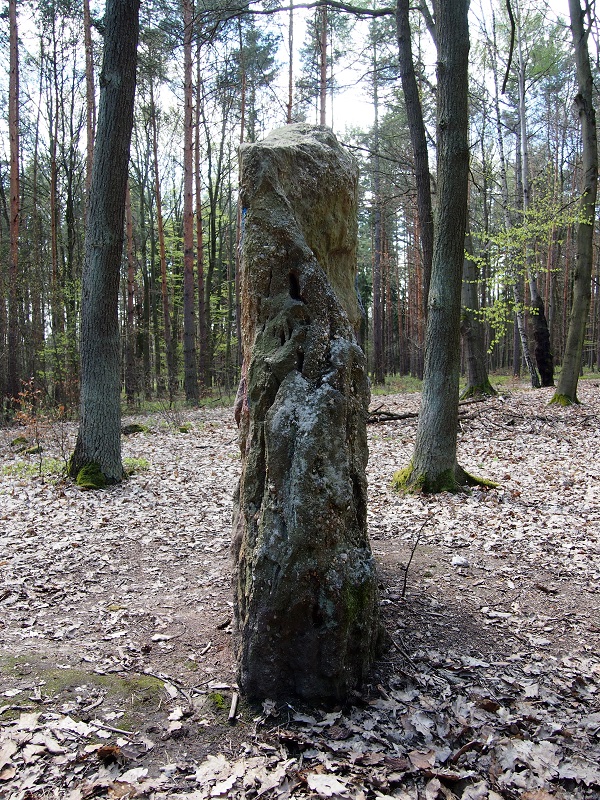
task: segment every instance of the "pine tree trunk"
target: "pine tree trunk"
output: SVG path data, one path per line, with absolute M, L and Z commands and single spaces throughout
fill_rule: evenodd
M 184 320 L 183 343 L 184 369 L 184 389 L 187 402 L 197 403 L 199 398 L 195 336 L 196 328 L 194 308 L 195 303 L 194 288 L 194 219 L 193 196 L 193 97 L 192 70 L 192 49 L 193 15 L 192 0 L 183 0 L 184 43 L 184 151 L 183 166 L 184 198 L 183 222 L 184 272 Z
M 293 74 L 294 20 L 294 12 L 293 0 L 290 0 L 289 9 L 288 40 L 289 59 L 288 64 L 288 97 L 286 119 L 287 124 L 292 124 L 293 100 L 293 93 L 294 85 Z
M 130 190 L 128 182 L 126 192 L 126 240 L 127 262 L 125 345 L 125 353 L 124 378 L 126 399 L 128 406 L 133 406 L 137 389 L 137 382 L 135 356 L 135 313 L 134 303 L 135 281 L 135 266 L 133 232 L 133 225 Z
M 327 48 L 328 40 L 327 33 L 328 17 L 326 4 L 320 9 L 320 37 L 319 60 L 320 73 L 319 80 L 319 98 L 320 120 L 320 125 L 326 125 L 327 76 Z
M 373 172 L 373 240 L 372 273 L 373 343 L 373 380 L 375 384 L 383 384 L 385 379 L 383 345 L 383 328 L 382 263 L 382 241 L 381 176 L 379 158 L 379 114 L 378 95 L 377 54 L 376 43 L 373 41 L 373 82 L 374 104 L 374 136 L 372 168 Z
M 153 150 L 154 174 L 154 187 L 158 241 L 159 249 L 161 290 L 164 331 L 164 335 L 167 369 L 168 393 L 171 402 L 176 392 L 177 380 L 175 369 L 174 349 L 172 331 L 167 276 L 166 249 L 163 219 L 162 214 L 162 199 L 160 183 L 158 152 L 158 136 L 156 116 L 156 108 L 153 95 L 153 90 L 151 85 L 151 119 Z M 156 354 L 157 363 L 159 363 L 159 355 L 158 350 Z
M 19 396 L 20 382 L 18 363 L 18 265 L 20 210 L 19 149 L 19 73 L 18 28 L 16 0 L 9 0 L 10 52 L 9 95 L 10 180 L 10 246 L 8 300 L 8 332 L 7 376 L 6 395 L 12 405 L 16 405 Z
M 204 394 L 210 383 L 207 358 L 208 352 L 208 342 L 205 297 L 204 266 L 203 222 L 202 199 L 201 166 L 200 141 L 200 109 L 202 100 L 201 93 L 202 86 L 200 60 L 200 45 L 198 45 L 197 60 L 197 67 L 195 123 L 195 156 L 196 222 L 197 257 L 198 322 L 199 336 L 199 355 L 198 364 L 201 389 Z
M 423 309 L 426 314 L 432 264 L 434 231 L 427 141 L 418 85 L 413 62 L 408 0 L 397 0 L 396 12 L 397 32 L 401 80 L 413 153 L 417 194 L 417 208 L 421 246 L 423 255 Z
M 97 136 L 95 145 L 82 282 L 81 325 L 81 417 L 75 449 L 69 464 L 69 474 L 78 478 L 86 466 L 95 473 L 93 483 L 117 482 L 122 479 L 120 420 L 120 350 L 118 312 L 120 267 L 122 254 L 126 188 L 133 115 L 139 22 L 139 0 L 107 0 L 105 20 L 105 47 L 100 82 L 101 90 Z

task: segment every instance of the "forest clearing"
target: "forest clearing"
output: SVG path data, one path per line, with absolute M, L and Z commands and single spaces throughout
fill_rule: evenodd
M 233 493 L 239 473 L 237 434 L 230 407 L 170 412 L 124 419 L 124 424 L 141 423 L 143 430 L 123 437 L 123 455 L 136 469 L 129 479 L 103 491 L 87 492 L 52 475 L 40 476 L 38 467 L 71 452 L 76 424 L 1 429 L 0 533 L 0 795 L 15 800 L 51 798 L 301 798 L 305 797 L 492 800 L 600 797 L 600 561 L 600 465 L 599 460 L 600 380 L 580 381 L 580 407 L 547 406 L 553 390 L 513 386 L 498 397 L 460 407 L 459 459 L 466 470 L 499 483 L 498 488 L 473 490 L 470 494 L 400 495 L 390 491 L 391 475 L 410 459 L 417 416 L 369 424 L 369 533 L 379 572 L 381 613 L 389 639 L 368 685 L 345 707 L 311 709 L 265 702 L 262 708 L 232 703 L 236 689 L 231 637 L 232 605 L 230 546 Z M 419 393 L 373 397 L 371 408 L 404 416 L 418 410 Z M 27 456 L 13 442 L 21 432 L 44 451 Z

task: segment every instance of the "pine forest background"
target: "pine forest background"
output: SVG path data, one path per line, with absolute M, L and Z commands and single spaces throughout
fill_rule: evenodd
M 382 14 L 369 18 L 333 8 L 293 9 L 279 0 L 248 3 L 205 0 L 145 0 L 142 4 L 135 120 L 132 140 L 121 285 L 122 371 L 124 397 L 129 405 L 183 398 L 193 402 L 212 392 L 234 393 L 240 373 L 237 262 L 241 213 L 237 207 L 238 149 L 242 141 L 256 141 L 281 124 L 300 121 L 330 124 L 360 163 L 358 290 L 366 313 L 361 336 L 375 384 L 395 375 L 422 376 L 424 325 L 424 279 L 412 148 L 400 84 L 394 6 L 377 5 Z M 102 47 L 102 5 L 89 0 L 43 0 L 33 3 L 10 1 L 0 21 L 0 54 L 6 67 L 0 78 L 0 388 L 7 410 L 20 392 L 67 415 L 76 413 L 78 397 L 78 338 L 84 235 Z M 471 3 L 470 126 L 471 156 L 468 251 L 475 310 L 484 323 L 490 370 L 519 375 L 522 358 L 514 314 L 523 314 L 530 329 L 537 312 L 531 301 L 532 284 L 538 291 L 548 323 L 555 365 L 561 364 L 569 317 L 581 175 L 580 125 L 573 102 L 577 89 L 567 7 L 563 16 L 533 0 L 513 1 L 515 39 L 511 61 L 510 26 L 505 4 L 495 0 L 489 7 Z M 435 164 L 435 59 L 427 16 L 411 10 L 412 43 L 429 142 L 431 166 Z M 584 368 L 598 370 L 600 358 L 600 251 L 596 246 L 591 305 L 583 357 Z M 595 26 L 589 43 L 595 51 Z

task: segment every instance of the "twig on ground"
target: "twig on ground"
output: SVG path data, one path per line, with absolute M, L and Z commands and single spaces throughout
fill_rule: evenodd
M 418 668 L 417 666 L 403 646 L 396 641 L 393 636 L 390 635 L 390 640 L 394 646 L 401 654 L 405 659 L 413 668 L 413 669 L 417 670 Z
M 416 539 L 406 566 L 404 570 L 404 576 L 401 597 L 404 598 L 406 594 L 408 574 L 409 569 L 413 558 L 420 540 L 420 537 L 423 530 L 428 523 L 430 519 L 429 516 L 421 526 L 417 534 Z

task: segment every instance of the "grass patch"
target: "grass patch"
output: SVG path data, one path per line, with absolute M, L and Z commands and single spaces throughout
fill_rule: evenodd
M 150 464 L 148 460 L 144 458 L 123 458 L 123 467 L 125 472 L 128 477 L 141 472 L 146 471 L 150 468 Z
M 64 462 L 58 459 L 49 457 L 41 459 L 41 461 L 19 461 L 8 464 L 5 464 L 0 467 L 0 474 L 4 476 L 22 478 L 32 478 L 38 476 L 50 477 L 52 476 L 58 479 L 64 476 L 65 470 Z
M 400 393 L 409 393 L 420 392 L 422 389 L 422 381 L 414 376 L 406 375 L 396 375 L 392 376 L 386 376 L 384 384 L 371 384 L 371 392 L 372 396 L 377 396 Z

